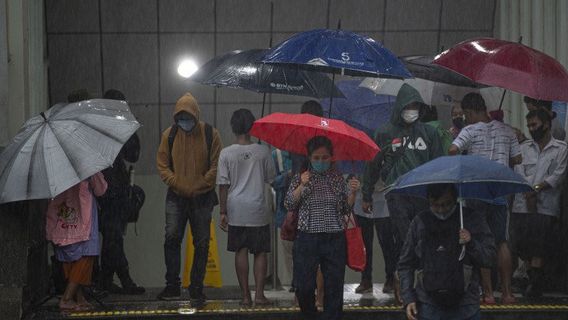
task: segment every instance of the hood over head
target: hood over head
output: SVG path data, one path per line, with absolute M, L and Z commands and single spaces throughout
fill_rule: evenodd
M 404 83 L 401 87 L 397 95 L 394 107 L 393 108 L 390 121 L 394 125 L 399 126 L 406 125 L 402 117 L 402 112 L 406 106 L 414 102 L 425 103 L 417 90 L 408 84 Z M 421 116 L 423 112 L 422 107 L 419 112 L 420 112 Z
M 186 112 L 193 116 L 198 123 L 200 116 L 200 109 L 196 100 L 191 93 L 187 92 L 177 100 L 174 110 L 174 120 L 178 114 L 182 112 Z

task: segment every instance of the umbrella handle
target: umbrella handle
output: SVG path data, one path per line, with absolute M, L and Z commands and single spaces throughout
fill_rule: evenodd
M 460 230 L 464 228 L 463 219 L 463 199 L 460 198 L 459 200 L 460 210 Z M 458 261 L 462 261 L 464 259 L 465 255 L 466 248 L 464 243 L 462 246 L 462 248 Z

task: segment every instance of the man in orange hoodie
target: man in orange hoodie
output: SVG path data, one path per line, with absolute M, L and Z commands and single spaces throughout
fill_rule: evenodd
M 171 300 L 180 298 L 180 255 L 181 245 L 187 222 L 189 222 L 193 238 L 194 252 L 193 263 L 191 271 L 189 292 L 191 300 L 201 305 L 206 299 L 203 290 L 203 282 L 205 274 L 209 247 L 211 215 L 214 206 L 218 205 L 218 199 L 215 190 L 218 160 L 222 145 L 218 131 L 207 124 L 199 120 L 200 110 L 196 100 L 190 93 L 186 93 L 177 101 L 174 112 L 174 124 L 163 132 L 157 155 L 157 167 L 161 177 L 168 187 L 166 202 L 166 231 L 164 247 L 166 267 L 166 287 L 157 297 L 163 300 Z

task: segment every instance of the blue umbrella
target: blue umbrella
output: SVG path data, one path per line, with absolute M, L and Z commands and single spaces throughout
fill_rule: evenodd
M 492 160 L 478 156 L 468 155 L 464 156 L 446 156 L 435 159 L 416 168 L 398 178 L 392 186 L 389 192 L 408 194 L 426 197 L 427 186 L 431 184 L 448 183 L 454 183 L 458 191 L 460 206 L 460 225 L 463 229 L 463 199 L 470 199 L 491 200 L 511 194 L 533 191 L 532 187 L 526 182 L 524 178 L 509 168 Z M 460 261 L 465 254 L 465 246 L 463 246 Z
M 343 94 L 345 98 L 335 98 L 331 102 L 329 97 L 320 100 L 323 110 L 332 118 L 342 120 L 354 127 L 365 132 L 372 138 L 377 128 L 388 122 L 391 116 L 393 106 L 396 99 L 392 96 L 386 95 L 378 95 L 368 88 L 359 86 L 361 82 L 360 80 L 346 80 L 337 83 L 337 87 Z M 329 115 L 332 105 L 334 113 Z
M 409 194 L 426 197 L 426 190 L 428 185 L 442 183 L 455 183 L 460 199 L 493 200 L 510 194 L 528 192 L 533 190 L 523 177 L 504 165 L 480 156 L 467 155 L 465 156 L 446 156 L 437 158 L 414 169 L 400 177 L 391 187 L 389 192 Z
M 318 29 L 299 33 L 295 35 L 269 50 L 261 61 L 272 64 L 291 64 L 300 65 L 306 68 L 329 73 L 368 77 L 411 78 L 411 74 L 397 57 L 380 43 L 369 37 L 343 30 Z
M 355 76 L 391 78 L 399 79 L 412 78 L 411 74 L 397 57 L 380 43 L 369 37 L 339 29 L 334 30 L 328 29 L 317 29 L 296 34 L 268 51 L 262 61 L 269 64 L 289 64 L 296 65 L 305 69 L 329 73 L 333 73 L 332 82 L 335 82 L 335 74 Z
M 332 105 L 335 111 L 329 117 L 341 120 L 358 129 L 364 132 L 372 138 L 377 128 L 388 122 L 390 118 L 395 100 L 394 96 L 378 95 L 368 88 L 360 87 L 360 80 L 345 80 L 337 83 L 337 86 L 346 98 L 337 98 L 332 101 L 328 98 L 320 100 L 322 106 L 325 112 L 330 114 Z M 346 173 L 354 173 L 359 174 L 363 172 L 365 161 L 340 161 L 336 163 L 336 168 L 340 171 Z

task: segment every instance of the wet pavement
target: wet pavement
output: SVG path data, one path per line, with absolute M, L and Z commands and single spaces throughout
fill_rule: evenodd
M 137 296 L 125 295 L 111 295 L 101 300 L 102 304 L 92 301 L 96 309 L 91 311 L 76 312 L 64 314 L 60 313 L 57 306 L 58 299 L 54 296 L 25 319 L 163 319 L 189 319 L 193 318 L 210 319 L 269 319 L 273 320 L 286 319 L 300 319 L 299 309 L 295 303 L 293 293 L 288 292 L 287 287 L 277 291 L 266 290 L 265 295 L 274 303 L 270 306 L 260 306 L 244 307 L 239 304 L 240 298 L 240 292 L 238 287 L 225 287 L 223 288 L 206 288 L 205 293 L 209 299 L 204 306 L 191 305 L 187 290 L 183 290 L 181 299 L 173 301 L 160 301 L 155 299 L 161 288 L 149 288 L 146 294 Z M 518 303 L 513 305 L 504 305 L 482 306 L 482 319 L 568 319 L 568 295 L 547 295 L 541 299 L 528 301 L 518 296 Z M 346 284 L 344 296 L 344 319 L 405 319 L 400 306 L 396 305 L 392 295 L 382 293 L 382 284 L 375 284 L 372 292 L 361 294 L 353 293 L 357 284 Z

